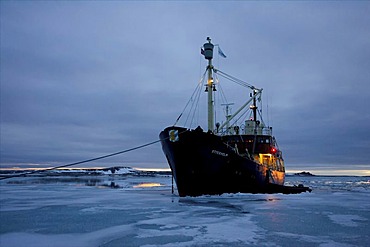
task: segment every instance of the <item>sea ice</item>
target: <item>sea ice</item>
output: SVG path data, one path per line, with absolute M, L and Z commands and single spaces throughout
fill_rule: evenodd
M 89 176 L 55 176 L 16 178 L 0 181 L 0 247 L 53 246 L 57 247 L 74 246 L 78 247 L 153 246 L 369 246 L 370 198 L 370 188 L 369 177 L 303 177 L 287 176 L 287 184 L 296 184 L 301 183 L 312 188 L 313 192 L 294 195 L 272 194 L 225 194 L 220 196 L 180 197 L 171 194 L 171 176 L 147 174 L 143 176 L 131 173 L 124 174 Z

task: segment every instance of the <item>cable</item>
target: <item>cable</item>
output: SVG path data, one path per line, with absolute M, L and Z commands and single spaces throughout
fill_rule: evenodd
M 151 142 L 135 147 L 121 151 L 106 155 L 94 158 L 81 161 L 68 164 L 49 168 L 47 168 L 40 170 L 36 170 L 29 172 L 15 175 L 11 176 L 5 176 L 7 177 L 2 176 L 0 179 L 1 180 L 17 177 L 24 177 L 31 174 L 43 172 L 56 169 L 63 168 L 76 165 L 90 162 L 110 157 L 114 156 L 128 152 L 143 148 L 168 139 L 171 137 L 165 137 L 167 138 L 157 140 L 152 142 Z M 182 134 L 188 131 L 189 130 L 186 130 L 179 132 L 178 135 Z
M 257 89 L 254 86 L 237 78 L 227 74 L 227 73 L 221 71 L 217 69 L 214 69 L 214 72 L 219 74 L 221 76 L 242 86 L 250 88 L 253 90 L 253 89 Z
M 204 71 L 203 75 L 199 81 L 197 85 L 197 86 L 193 92 L 192 96 L 190 98 L 185 106 L 183 110 L 173 125 L 174 126 L 176 125 L 182 116 L 188 106 L 191 101 L 193 101 L 193 98 L 198 89 L 198 87 L 200 87 L 202 82 L 203 82 L 205 75 L 207 71 L 206 69 L 205 72 Z
M 76 165 L 90 162 L 106 158 L 114 156 L 128 152 L 149 146 L 159 142 L 166 139 L 161 139 L 145 144 L 135 147 L 121 151 L 106 155 L 90 159 L 72 163 L 64 165 L 48 168 L 46 168 L 42 170 L 35 170 L 30 172 L 14 175 L 13 176 L 1 177 L 0 180 L 2 180 L 10 178 L 26 176 L 32 174 L 40 172 L 43 172 L 56 169 L 63 168 Z

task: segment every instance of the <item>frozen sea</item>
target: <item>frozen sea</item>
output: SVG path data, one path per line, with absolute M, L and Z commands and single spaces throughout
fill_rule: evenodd
M 292 185 L 303 184 L 312 188 L 313 192 L 292 195 L 276 194 L 225 194 L 220 196 L 180 197 L 171 193 L 171 176 L 165 173 L 141 172 L 127 168 L 118 170 L 113 175 L 109 170 L 98 174 L 85 171 L 50 173 L 0 180 L 0 247 L 36 246 L 74 247 L 157 246 L 322 246 L 370 246 L 370 177 L 338 176 L 287 176 L 285 184 Z

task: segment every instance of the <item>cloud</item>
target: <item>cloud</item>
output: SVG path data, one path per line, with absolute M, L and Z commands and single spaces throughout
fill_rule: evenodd
M 165 127 L 173 124 L 188 100 L 207 64 L 198 52 L 208 35 L 221 46 L 228 59 L 215 58 L 215 67 L 264 89 L 265 97 L 269 104 L 269 121 L 274 127 L 274 132 L 285 155 L 287 165 L 318 164 L 368 164 L 370 157 L 366 150 L 369 146 L 369 110 L 366 103 L 369 97 L 370 59 L 368 2 L 322 3 L 296 2 L 218 2 L 212 3 L 190 2 L 1 2 L 1 165 L 16 165 L 21 163 L 50 164 L 78 161 L 121 150 L 156 140 L 160 131 Z M 91 165 L 134 164 L 146 167 L 167 167 L 159 144 Z M 249 94 L 225 85 L 232 95 L 242 97 Z M 243 100 L 235 99 L 236 106 Z

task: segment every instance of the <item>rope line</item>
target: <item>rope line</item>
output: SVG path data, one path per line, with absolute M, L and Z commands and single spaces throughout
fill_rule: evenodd
M 169 139 L 167 138 L 163 139 L 161 139 L 145 144 L 135 147 L 121 151 L 106 155 L 94 158 L 81 161 L 68 164 L 54 167 L 42 169 L 43 170 L 36 170 L 25 173 L 15 175 L 11 176 L 1 177 L 0 180 L 2 180 L 17 177 L 21 177 L 36 173 L 38 173 L 56 169 L 63 168 L 76 165 L 90 162 L 106 158 L 114 156 L 128 152 L 143 148 L 154 144 L 166 139 Z

